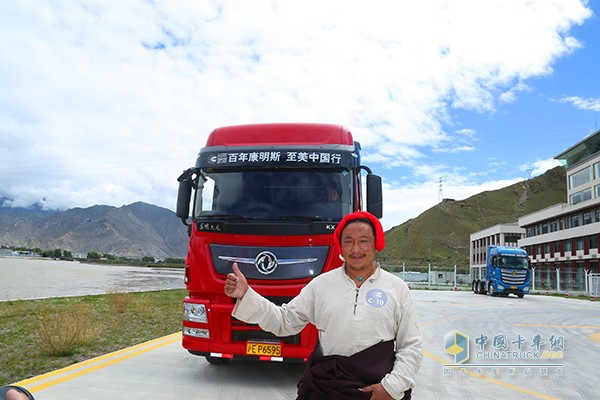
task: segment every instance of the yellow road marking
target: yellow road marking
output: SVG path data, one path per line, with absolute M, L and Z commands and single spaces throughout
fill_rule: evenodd
M 169 335 L 120 350 L 60 369 L 15 383 L 14 385 L 27 387 L 30 392 L 36 392 L 89 373 L 109 366 L 128 359 L 155 349 L 165 346 L 181 339 L 181 333 L 179 332 Z M 58 377 L 47 382 L 31 387 L 28 386 L 37 382 L 66 373 L 71 371 L 75 371 L 64 376 Z M 109 361 L 100 362 L 107 359 Z
M 542 399 L 549 400 L 560 400 L 560 399 L 550 396 L 531 390 L 514 385 L 481 375 L 475 372 L 465 368 L 466 373 L 472 376 L 504 387 L 510 389 Z M 447 361 L 434 355 L 428 351 L 424 351 L 423 354 L 427 357 L 437 361 L 443 364 L 447 364 Z M 461 368 L 459 367 L 451 367 L 454 368 Z
M 513 324 L 513 326 L 535 327 L 556 328 L 579 329 L 600 329 L 600 326 L 596 325 L 571 325 L 549 324 Z M 594 333 L 589 336 L 591 340 L 595 342 L 600 343 L 600 333 Z

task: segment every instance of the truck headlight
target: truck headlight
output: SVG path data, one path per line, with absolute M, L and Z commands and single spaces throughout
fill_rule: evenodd
M 498 291 L 502 291 L 505 290 L 504 286 L 500 285 L 497 285 L 497 287 Z
M 184 335 L 196 337 L 201 338 L 210 338 L 209 330 L 207 329 L 202 329 L 187 327 L 183 327 L 183 333 Z
M 188 303 L 184 303 L 184 317 L 183 315 L 184 320 L 189 321 L 203 323 L 208 323 L 206 306 L 203 304 Z

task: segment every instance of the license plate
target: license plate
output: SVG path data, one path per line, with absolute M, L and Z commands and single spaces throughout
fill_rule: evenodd
M 266 343 L 248 342 L 246 350 L 246 354 L 251 355 L 257 355 L 268 356 L 281 357 L 281 344 Z

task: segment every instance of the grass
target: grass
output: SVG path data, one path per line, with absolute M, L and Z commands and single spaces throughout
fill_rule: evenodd
M 12 383 L 143 342 L 177 332 L 181 329 L 181 303 L 187 291 L 181 289 L 163 291 L 132 293 L 110 293 L 106 295 L 0 302 L 0 386 Z

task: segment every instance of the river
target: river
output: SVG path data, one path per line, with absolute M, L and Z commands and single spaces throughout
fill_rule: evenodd
M 67 261 L 31 258 L 25 257 L 0 257 L 0 301 L 33 299 L 77 296 L 115 292 L 134 292 L 185 288 L 183 281 L 183 269 L 175 268 L 157 268 L 87 264 L 74 261 Z

